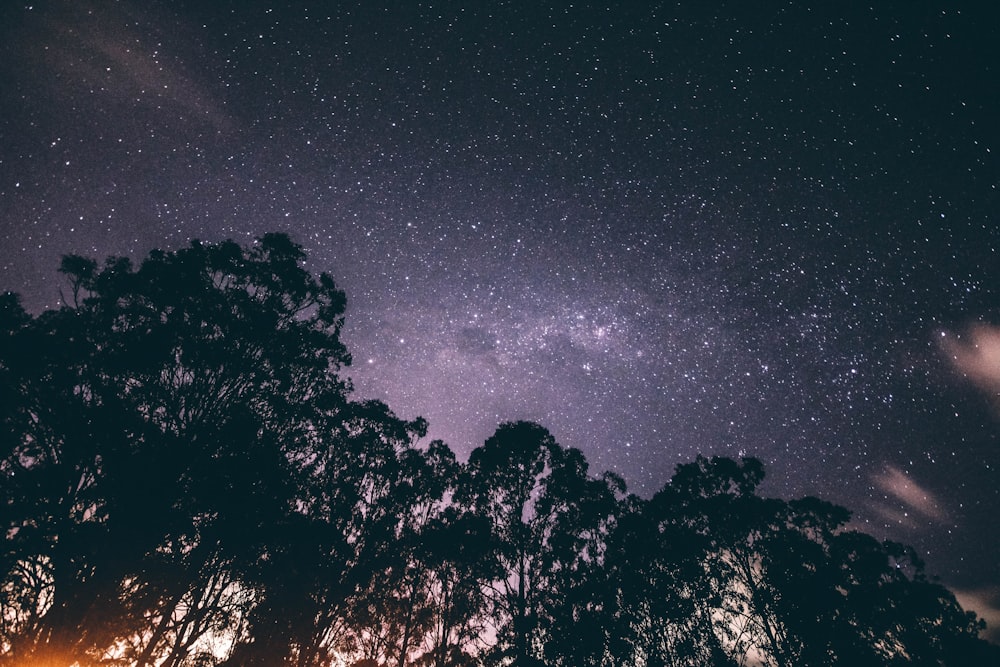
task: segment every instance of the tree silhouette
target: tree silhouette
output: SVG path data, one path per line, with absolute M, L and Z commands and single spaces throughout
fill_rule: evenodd
M 931 665 L 1000 664 L 1000 648 L 979 639 L 983 624 L 930 576 L 912 549 L 849 529 L 849 511 L 815 498 L 783 500 L 758 496 L 764 468 L 756 459 L 702 458 L 680 465 L 669 482 L 649 500 L 625 494 L 624 481 L 610 474 L 594 478 L 581 451 L 561 447 L 544 427 L 530 422 L 505 423 L 462 464 L 443 441 L 421 445 L 428 424 L 399 418 L 382 401 L 354 399 L 343 373 L 351 358 L 340 340 L 346 298 L 327 274 L 314 277 L 302 268 L 305 255 L 287 236 L 270 233 L 245 248 L 231 242 L 152 252 L 136 267 L 125 259 L 64 258 L 64 307 L 33 316 L 10 294 L 0 295 L 0 517 L 7 538 L 0 552 L 0 665 L 323 667 L 334 663 L 392 667 L 549 667 L 674 666 Z
M 14 655 L 90 664 L 113 642 L 123 642 L 138 664 L 150 664 L 166 651 L 178 661 L 202 634 L 219 626 L 219 590 L 232 599 L 233 583 L 263 551 L 267 525 L 287 510 L 294 487 L 290 450 L 308 434 L 302 429 L 316 410 L 334 411 L 345 403 L 347 386 L 335 373 L 349 358 L 339 339 L 345 297 L 326 275 L 316 281 L 298 265 L 305 256 L 287 237 L 269 234 L 248 250 L 231 243 L 192 246 L 172 253 L 153 252 L 136 271 L 126 259 L 111 258 L 100 268 L 93 262 L 70 256 L 61 265 L 72 288 L 72 304 L 20 324 L 7 370 L 18 375 L 20 411 L 4 456 L 7 481 L 13 480 L 18 504 L 33 503 L 12 525 L 20 555 L 40 567 L 51 591 L 36 625 L 18 630 Z M 135 627 L 140 618 L 152 627 Z
M 413 663 L 429 667 L 460 667 L 477 664 L 471 652 L 480 649 L 489 624 L 484 586 L 498 575 L 495 563 L 490 557 L 491 540 L 489 523 L 484 518 L 450 505 L 426 527 L 421 536 L 429 627 L 424 637 L 423 652 Z
M 486 591 L 497 639 L 489 659 L 502 665 L 506 659 L 518 667 L 544 664 L 544 659 L 561 662 L 553 646 L 561 643 L 562 628 L 556 627 L 558 621 L 573 617 L 566 608 L 571 602 L 572 580 L 584 572 L 583 562 L 599 556 L 602 522 L 612 513 L 612 495 L 605 480 L 588 479 L 586 461 L 578 450 L 561 448 L 544 428 L 531 422 L 503 423 L 485 444 L 471 453 L 465 483 L 456 494 L 456 500 L 489 523 L 492 540 L 489 553 L 498 577 L 487 585 Z

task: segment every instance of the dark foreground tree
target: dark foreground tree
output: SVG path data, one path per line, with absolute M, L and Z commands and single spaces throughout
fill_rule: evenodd
M 544 428 L 531 422 L 503 423 L 492 437 L 470 454 L 467 475 L 455 498 L 459 504 L 488 523 L 491 539 L 488 551 L 494 578 L 484 584 L 489 613 L 494 623 L 496 645 L 485 656 L 490 664 L 511 664 L 517 667 L 564 663 L 567 646 L 580 644 L 565 635 L 574 619 L 575 596 L 583 586 L 589 564 L 599 562 L 603 548 L 603 536 L 608 520 L 615 512 L 614 486 L 621 487 L 613 478 L 597 480 L 588 477 L 586 460 L 578 450 L 562 448 Z
M 805 665 L 940 665 L 988 664 L 1000 655 L 1000 650 L 978 638 L 983 625 L 973 614 L 962 610 L 948 590 L 927 578 L 912 550 L 891 542 L 881 542 L 845 527 L 850 517 L 848 510 L 814 498 L 787 501 L 759 497 L 755 492 L 764 475 L 760 461 L 698 458 L 695 462 L 679 466 L 674 477 L 651 501 L 659 533 L 687 546 L 681 548 L 664 546 L 653 570 L 677 573 L 668 597 L 683 605 L 683 613 L 657 613 L 659 620 L 671 619 L 661 635 L 681 640 L 662 664 L 719 664 L 722 653 L 739 664 L 752 660 L 764 666 L 786 667 Z M 639 627 L 649 628 L 649 621 L 639 616 Z M 694 660 L 680 660 L 677 656 L 692 656 Z
M 176 252 L 153 252 L 137 267 L 118 257 L 99 264 L 77 256 L 63 260 L 65 307 L 32 317 L 11 294 L 0 296 L 0 510 L 0 665 L 211 667 L 325 667 L 337 662 L 389 667 L 535 667 L 891 665 L 1000 665 L 1000 649 L 979 639 L 982 624 L 927 575 L 912 550 L 847 529 L 848 511 L 817 499 L 777 500 L 757 495 L 764 469 L 757 460 L 701 459 L 679 466 L 672 480 L 648 501 L 624 494 L 624 482 L 610 475 L 593 479 L 581 451 L 561 447 L 543 427 L 529 422 L 505 423 L 462 465 L 443 442 L 420 446 L 427 424 L 399 419 L 382 402 L 353 400 L 342 373 L 350 358 L 339 339 L 346 299 L 328 276 L 308 274 L 301 249 L 283 235 L 267 235 L 251 245 L 194 243 Z
M 6 514 L 4 656 L 11 664 L 31 661 L 94 664 L 111 657 L 135 664 L 181 664 L 190 659 L 212 661 L 206 637 L 275 650 L 274 644 L 297 644 L 290 632 L 256 642 L 247 637 L 256 607 L 277 597 L 285 576 L 268 566 L 305 539 L 310 554 L 319 548 L 311 513 L 325 492 L 327 516 L 353 517 L 358 502 L 376 502 L 365 490 L 375 469 L 366 460 L 409 445 L 412 429 L 377 404 L 353 404 L 347 398 L 349 386 L 337 373 L 350 359 L 339 338 L 346 299 L 327 274 L 316 279 L 302 269 L 303 251 L 283 235 L 267 235 L 247 249 L 230 242 L 214 245 L 197 243 L 173 253 L 154 252 L 135 270 L 126 259 L 110 258 L 103 267 L 80 257 L 66 257 L 61 270 L 69 278 L 68 306 L 31 319 L 10 296 L 3 303 L 4 356 L 1 369 L 11 401 L 4 404 L 2 465 Z M 347 567 L 357 559 L 361 529 L 346 527 L 342 518 L 335 544 L 319 551 L 324 558 L 337 549 L 333 567 Z M 311 646 L 295 649 L 301 665 L 316 648 Z M 295 563 L 313 574 L 316 557 Z

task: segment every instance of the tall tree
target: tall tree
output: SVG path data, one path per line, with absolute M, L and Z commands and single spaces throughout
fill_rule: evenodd
M 583 561 L 600 556 L 599 536 L 602 523 L 612 511 L 608 502 L 612 495 L 605 480 L 594 480 L 587 477 L 586 461 L 578 450 L 562 448 L 544 428 L 531 422 L 503 423 L 491 438 L 470 454 L 467 476 L 455 499 L 489 523 L 492 539 L 490 553 L 499 575 L 486 589 L 497 638 L 490 660 L 526 667 L 543 664 L 547 646 L 557 641 L 563 629 L 555 627 L 555 610 L 569 603 L 567 579 L 582 571 Z
M 396 558 L 394 547 L 400 525 L 412 499 L 402 459 L 427 428 L 423 420 L 401 421 L 380 401 L 349 403 L 316 426 L 312 443 L 293 454 L 301 473 L 302 486 L 296 498 L 296 509 L 277 529 L 261 564 L 260 604 L 253 611 L 249 636 L 238 646 L 231 665 L 295 665 L 302 667 L 328 664 L 337 650 L 349 653 L 364 652 L 351 625 L 352 611 L 366 601 L 364 594 L 373 588 L 373 582 Z
M 997 656 L 995 649 L 977 637 L 982 625 L 973 614 L 962 611 L 949 591 L 927 579 L 912 549 L 845 529 L 851 514 L 845 509 L 811 497 L 788 501 L 760 497 L 755 492 L 764 474 L 760 461 L 698 458 L 694 463 L 683 464 L 655 501 L 664 503 L 666 519 L 704 538 L 703 563 L 712 595 L 699 611 L 714 618 L 714 630 L 729 657 L 740 663 L 750 660 L 777 667 L 807 665 L 968 664 L 969 656 Z
M 601 598 L 600 628 L 603 632 L 607 654 L 611 657 L 610 665 L 643 664 L 675 667 L 709 665 L 727 666 L 731 663 L 714 626 L 713 615 L 718 606 L 716 590 L 705 566 L 709 551 L 708 538 L 681 522 L 672 503 L 661 492 L 649 500 L 629 496 L 609 540 L 604 567 L 597 573 Z
M 191 627 L 216 628 L 218 619 L 194 625 L 192 614 L 204 614 L 205 606 L 193 603 L 219 584 L 220 568 L 234 568 L 230 577 L 245 576 L 253 559 L 264 553 L 265 526 L 294 506 L 294 450 L 309 437 L 316 412 L 334 413 L 345 405 L 348 386 L 336 373 L 350 359 L 339 339 L 345 298 L 327 275 L 314 278 L 301 267 L 303 251 L 283 235 L 267 235 L 247 249 L 230 242 L 213 245 L 197 243 L 175 252 L 153 252 L 136 270 L 126 259 L 112 258 L 103 265 L 78 257 L 67 257 L 60 268 L 70 281 L 69 305 L 10 327 L 12 347 L 5 369 L 17 381 L 18 408 L 7 411 L 2 469 L 9 487 L 17 487 L 19 514 L 8 517 L 8 532 L 14 532 L 21 559 L 43 574 L 46 596 L 35 601 L 45 611 L 16 633 L 17 656 L 90 664 L 112 643 L 124 642 L 139 664 L 150 664 L 170 647 L 190 648 L 197 638 Z M 7 304 L 8 320 L 17 323 L 16 308 Z M 136 627 L 141 618 L 152 627 Z
M 448 522 L 450 498 L 455 489 L 460 467 L 452 451 L 441 440 L 431 442 L 426 450 L 412 448 L 401 453 L 401 480 L 395 492 L 398 501 L 399 521 L 388 556 L 362 596 L 364 603 L 354 607 L 356 619 L 365 621 L 355 625 L 354 632 L 369 637 L 369 645 L 377 646 L 384 664 L 403 667 L 416 659 L 435 630 L 435 574 L 443 556 L 441 548 L 452 550 L 455 545 L 442 545 L 438 538 Z
M 469 667 L 478 663 L 475 656 L 484 650 L 490 619 L 484 588 L 498 576 L 497 564 L 490 556 L 491 535 L 488 521 L 470 512 L 463 511 L 452 503 L 421 532 L 421 549 L 425 574 L 425 592 L 429 626 L 422 643 L 422 653 L 414 663 L 426 667 Z

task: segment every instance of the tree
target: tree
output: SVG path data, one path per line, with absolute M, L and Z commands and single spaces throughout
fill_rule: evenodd
M 489 553 L 498 576 L 485 589 L 498 640 L 489 657 L 491 661 L 525 667 L 542 664 L 548 648 L 549 660 L 558 660 L 552 653 L 564 628 L 557 627 L 559 619 L 573 616 L 565 606 L 570 603 L 569 581 L 582 571 L 587 560 L 600 558 L 602 525 L 612 511 L 608 480 L 588 479 L 586 461 L 578 450 L 561 448 L 544 428 L 531 422 L 503 423 L 491 438 L 470 454 L 466 479 L 456 495 L 457 502 L 488 522 L 492 539 Z
M 490 558 L 490 524 L 483 518 L 451 504 L 426 526 L 421 534 L 422 565 L 425 573 L 424 589 L 428 626 L 423 638 L 422 652 L 413 663 L 428 667 L 469 667 L 478 663 L 474 657 L 482 648 L 490 621 L 484 589 L 498 574 L 495 561 Z
M 13 294 L 0 295 L 0 515 L 6 538 L 0 551 L 0 664 L 326 667 L 335 659 L 360 665 L 569 667 L 738 665 L 927 665 L 1000 664 L 1000 649 L 979 639 L 982 622 L 959 606 L 951 592 L 926 575 L 914 550 L 848 529 L 848 510 L 814 498 L 782 500 L 757 495 L 765 471 L 758 460 L 697 457 L 649 500 L 626 496 L 624 482 L 613 475 L 591 478 L 582 452 L 561 447 L 543 427 L 529 422 L 504 423 L 462 466 L 442 441 L 420 446 L 427 422 L 401 419 L 383 402 L 353 400 L 341 372 L 351 359 L 339 339 L 346 299 L 326 274 L 315 278 L 303 269 L 303 251 L 283 235 L 266 235 L 252 245 L 194 243 L 174 252 L 153 251 L 137 268 L 125 259 L 64 258 L 65 307 L 32 317 Z
M 312 443 L 295 452 L 301 486 L 295 498 L 295 509 L 275 530 L 267 551 L 258 567 L 261 573 L 257 605 L 250 616 L 248 636 L 236 646 L 231 665 L 296 665 L 301 667 L 329 664 L 335 651 L 362 652 L 351 626 L 352 611 L 365 602 L 364 594 L 394 557 L 392 547 L 409 500 L 401 458 L 425 432 L 426 424 L 420 419 L 409 422 L 398 419 L 381 401 L 351 402 L 315 425 Z
M 681 465 L 669 485 L 653 499 L 669 509 L 661 516 L 704 538 L 702 555 L 712 602 L 699 611 L 716 619 L 714 627 L 728 656 L 740 663 L 752 655 L 760 664 L 781 666 L 808 665 L 967 664 L 968 656 L 996 656 L 995 649 L 977 637 L 982 625 L 973 614 L 962 611 L 949 591 L 925 578 L 922 564 L 911 549 L 845 529 L 851 514 L 844 508 L 811 497 L 788 501 L 757 497 L 756 489 L 764 475 L 760 461 L 698 458 L 694 463 Z
M 396 520 L 385 540 L 386 548 L 382 551 L 363 588 L 356 596 L 357 601 L 348 611 L 348 643 L 359 648 L 366 657 L 391 665 L 405 666 L 418 650 L 424 638 L 431 630 L 430 569 L 431 551 L 427 538 L 446 510 L 448 500 L 455 487 L 458 465 L 452 452 L 443 442 L 436 440 L 425 449 L 410 448 L 399 451 L 397 475 L 390 493 L 394 507 L 387 515 Z
M 596 574 L 594 586 L 598 592 L 601 606 L 597 627 L 588 634 L 603 637 L 610 662 L 593 663 L 617 665 L 638 664 L 670 666 L 729 665 L 715 630 L 712 617 L 716 594 L 705 570 L 706 540 L 680 524 L 673 512 L 653 500 L 645 500 L 632 496 L 624 501 L 620 516 L 608 539 L 607 551 L 603 566 Z
M 45 594 L 34 602 L 45 613 L 35 613 L 12 632 L 10 656 L 90 664 L 112 644 L 121 643 L 139 664 L 150 664 L 167 652 L 176 663 L 203 633 L 225 624 L 217 603 L 203 604 L 252 570 L 253 561 L 266 553 L 266 527 L 294 506 L 294 452 L 313 436 L 310 424 L 343 408 L 349 386 L 336 373 L 350 359 L 339 338 L 345 299 L 328 275 L 315 279 L 301 268 L 302 250 L 283 235 L 268 235 L 246 250 L 230 242 L 152 253 L 137 270 L 125 259 L 111 258 L 100 269 L 94 261 L 68 256 L 60 269 L 70 280 L 72 303 L 27 321 L 8 300 L 5 310 L 12 345 L 2 371 L 11 375 L 19 400 L 4 414 L 5 437 L 2 468 L 7 488 L 17 501 L 6 519 L 22 566 L 11 571 L 37 571 Z

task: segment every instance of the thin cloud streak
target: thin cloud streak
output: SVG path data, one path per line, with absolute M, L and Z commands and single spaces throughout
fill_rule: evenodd
M 1000 327 L 983 325 L 972 327 L 965 341 L 955 337 L 945 337 L 941 346 L 954 368 L 986 394 L 993 402 L 996 408 L 1000 408 Z
M 916 515 L 925 519 L 940 523 L 946 521 L 948 517 L 943 504 L 931 491 L 920 485 L 905 472 L 889 464 L 883 472 L 872 477 L 876 487 L 885 493 L 887 498 L 904 506 L 902 511 L 890 504 L 877 504 L 874 509 L 884 518 L 902 524 L 913 526 L 912 515 Z

